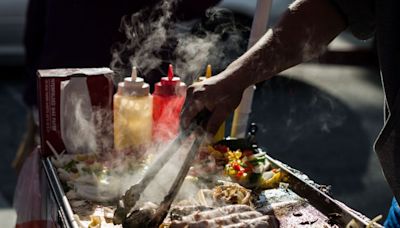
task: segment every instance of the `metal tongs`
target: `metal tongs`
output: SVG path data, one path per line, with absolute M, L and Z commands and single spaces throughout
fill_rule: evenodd
M 149 167 L 141 180 L 126 191 L 119 201 L 113 219 L 114 224 L 123 224 L 124 227 L 158 227 L 162 222 L 166 216 L 169 210 L 171 205 L 184 181 L 201 144 L 202 144 L 205 138 L 205 134 L 201 127 L 208 120 L 210 113 L 208 110 L 204 110 L 197 115 L 196 120 L 186 131 L 181 129 L 179 134 L 157 160 Z M 141 195 L 146 188 L 168 161 L 181 147 L 184 142 L 194 133 L 195 139 L 170 189 L 157 209 L 154 214 L 143 211 L 142 212 L 138 209 L 135 210 L 135 206 Z M 138 213 L 136 215 L 132 216 L 134 213 Z M 133 220 L 142 220 L 140 221 L 131 221 Z

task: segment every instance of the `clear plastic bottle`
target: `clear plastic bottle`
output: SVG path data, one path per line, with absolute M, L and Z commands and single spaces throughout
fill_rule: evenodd
M 117 92 L 114 96 L 114 142 L 116 151 L 133 150 L 141 150 L 151 142 L 152 136 L 152 121 L 153 99 L 149 92 L 149 86 L 142 78 L 138 78 L 135 66 L 132 70 L 132 76 L 125 78 L 123 82 L 119 83 Z

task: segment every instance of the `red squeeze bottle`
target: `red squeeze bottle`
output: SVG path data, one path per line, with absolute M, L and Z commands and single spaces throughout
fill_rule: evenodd
M 155 84 L 155 89 L 153 95 L 153 141 L 158 142 L 167 141 L 173 138 L 177 135 L 179 127 L 179 118 L 182 107 L 185 99 L 186 91 L 186 84 L 180 81 L 180 77 L 174 77 L 173 66 L 170 63 L 168 71 L 168 77 L 161 78 L 161 81 Z

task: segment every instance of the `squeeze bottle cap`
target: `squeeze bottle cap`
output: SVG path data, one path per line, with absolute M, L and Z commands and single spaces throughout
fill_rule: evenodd
M 155 89 L 154 94 L 159 95 L 169 96 L 174 95 L 183 95 L 186 89 L 186 85 L 183 81 L 182 83 L 179 77 L 174 77 L 174 73 L 172 64 L 169 65 L 168 73 L 167 77 L 162 77 L 160 82 L 156 83 L 155 85 Z
M 179 77 L 174 77 L 174 73 L 172 64 L 169 64 L 168 73 L 167 77 L 163 77 L 161 78 L 161 82 L 162 86 L 174 86 L 179 85 L 180 81 L 181 82 Z
M 200 82 L 200 81 L 204 81 L 206 79 L 210 78 L 212 75 L 212 68 L 210 64 L 208 64 L 206 70 L 205 76 L 200 76 L 197 81 Z
M 132 96 L 145 96 L 149 94 L 149 86 L 148 84 L 144 82 L 143 78 L 141 78 L 137 77 L 137 71 L 136 67 L 133 67 L 132 70 L 131 77 L 128 77 L 124 78 L 122 89 L 122 93 L 123 95 Z M 120 85 L 118 85 L 118 88 L 120 88 Z
M 206 73 L 205 77 L 208 78 L 210 78 L 212 75 L 212 69 L 210 64 L 208 64 L 206 69 Z

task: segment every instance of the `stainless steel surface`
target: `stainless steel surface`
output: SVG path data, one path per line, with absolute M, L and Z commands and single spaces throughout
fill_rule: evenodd
M 284 173 L 287 178 L 287 183 L 289 184 L 289 188 L 302 197 L 306 199 L 317 209 L 324 214 L 333 222 L 341 227 L 344 227 L 353 220 L 356 223 L 361 227 L 367 227 L 370 221 L 368 218 L 356 212 L 334 199 L 322 190 L 318 189 L 317 185 L 312 183 L 312 181 L 307 181 L 303 179 L 299 176 L 300 172 L 297 172 L 278 161 L 274 159 L 267 155 L 267 159 L 271 162 L 274 167 L 281 169 Z M 373 227 L 382 227 L 378 223 Z
M 69 228 L 77 228 L 79 227 L 74 218 L 73 214 L 74 214 L 60 182 L 55 169 L 50 160 L 50 158 L 47 158 L 42 161 L 43 168 L 46 174 L 49 185 L 53 195 L 59 208 L 59 220 L 54 222 L 60 222 L 62 227 Z
M 370 220 L 366 217 L 346 206 L 333 198 L 323 191 L 318 188 L 318 185 L 304 178 L 303 174 L 274 159 L 267 155 L 267 159 L 271 162 L 274 167 L 279 168 L 286 174 L 287 180 L 290 189 L 300 196 L 308 200 L 312 206 L 328 217 L 335 224 L 339 225 L 341 227 L 345 227 L 352 219 L 361 227 L 367 227 Z M 55 170 L 49 158 L 42 161 L 51 189 L 59 208 L 61 223 L 62 227 L 73 228 L 78 227 L 74 219 L 72 210 L 68 200 L 65 195 Z M 165 213 L 165 210 L 169 210 L 170 202 L 167 195 L 166 197 L 167 201 L 167 207 L 163 207 L 159 209 L 159 213 Z M 382 227 L 378 223 L 374 227 Z

